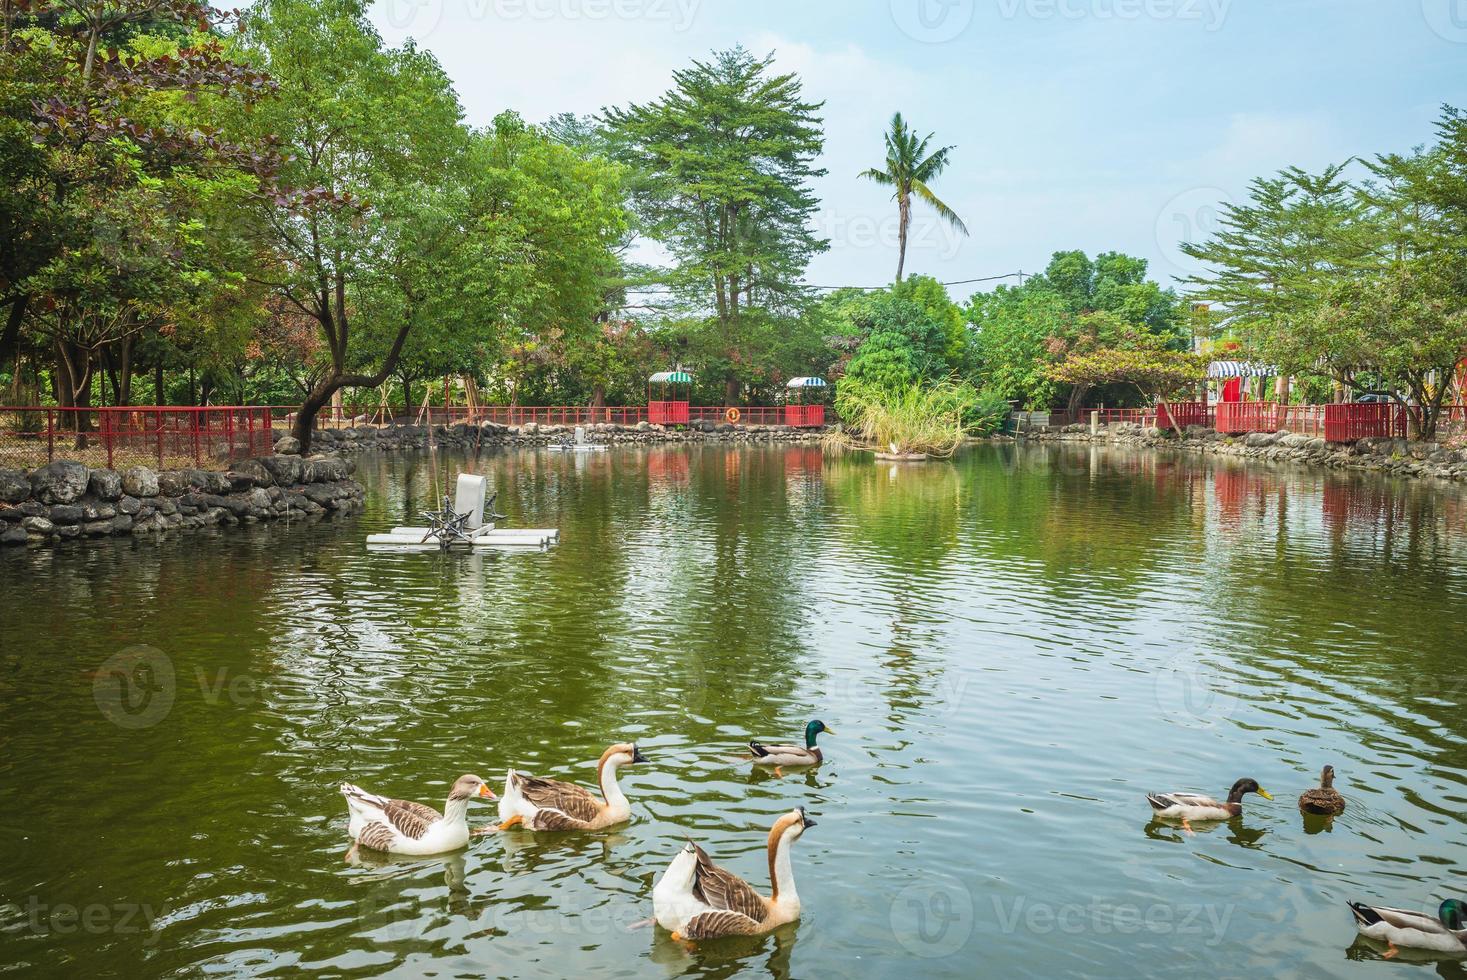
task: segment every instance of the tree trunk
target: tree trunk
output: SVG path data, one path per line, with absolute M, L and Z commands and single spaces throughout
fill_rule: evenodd
M 161 353 L 154 367 L 155 401 L 155 405 L 162 406 L 166 404 L 165 395 L 165 385 L 164 368 Z
M 410 384 L 410 378 L 406 374 L 399 376 L 403 389 L 404 407 L 406 412 L 411 412 L 415 405 L 412 395 Z
M 907 249 L 908 235 L 908 230 L 911 214 L 909 197 L 905 195 L 899 196 L 899 259 L 896 276 L 896 282 L 900 283 L 903 279 L 905 258 L 905 253 Z
M 603 408 L 605 404 L 605 385 L 601 383 L 597 383 L 593 385 L 592 397 L 590 404 L 590 408 L 598 410 Z
M 726 379 L 725 388 L 724 405 L 729 406 L 735 405 L 740 401 L 741 383 L 738 378 L 730 376 Z
M 19 334 L 26 310 L 29 297 L 19 296 L 12 300 L 3 333 L 0 333 L 0 369 L 16 358 L 19 345 Z

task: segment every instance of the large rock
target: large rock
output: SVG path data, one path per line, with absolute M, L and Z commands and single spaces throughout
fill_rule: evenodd
M 109 469 L 97 469 L 90 472 L 89 483 L 89 493 L 101 501 L 117 501 L 123 494 L 123 485 L 121 475 Z
M 0 469 L 0 503 L 11 504 L 19 503 L 29 498 L 31 491 L 31 485 L 27 476 L 23 471 L 6 469 Z
M 82 522 L 85 518 L 84 508 L 76 505 L 57 505 L 50 508 L 49 517 L 53 524 L 62 525 L 77 524 Z
M 51 534 L 55 529 L 55 525 L 48 519 L 44 517 L 33 517 L 24 518 L 21 526 L 28 531 L 37 534 Z
M 207 487 L 207 481 L 201 471 L 187 470 L 164 471 L 157 474 L 158 492 L 163 496 L 176 498 Z
M 275 481 L 273 475 L 262 463 L 260 459 L 249 459 L 236 464 L 231 471 L 236 475 L 248 478 L 255 487 L 266 487 L 274 485 Z
M 137 515 L 142 509 L 141 501 L 134 497 L 128 496 L 124 496 L 117 502 L 117 509 L 120 514 L 127 515 Z
M 146 499 L 157 496 L 159 492 L 158 475 L 150 468 L 139 466 L 134 466 L 121 473 L 123 493 L 133 497 Z
M 277 455 L 276 456 L 262 457 L 258 460 L 272 476 L 276 484 L 282 486 L 292 486 L 300 483 L 303 473 L 303 461 L 299 456 Z
M 292 436 L 286 436 L 276 441 L 273 448 L 276 455 L 299 455 L 302 449 L 300 441 Z
M 27 541 L 29 536 L 26 530 L 22 527 L 12 527 L 0 533 L 0 546 L 9 545 L 24 545 Z
M 30 473 L 31 494 L 44 504 L 64 504 L 73 502 L 85 494 L 91 474 L 83 464 L 71 461 L 56 461 Z

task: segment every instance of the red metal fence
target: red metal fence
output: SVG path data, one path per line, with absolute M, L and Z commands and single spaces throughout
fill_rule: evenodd
M 1339 443 L 1353 442 L 1370 436 L 1405 438 L 1407 431 L 1407 413 L 1405 407 L 1395 403 L 1345 403 L 1305 406 L 1283 405 L 1267 402 L 1219 403 L 1216 407 L 1216 431 L 1234 435 L 1258 432 L 1286 431 Z M 1450 418 L 1450 411 L 1443 416 Z
M 1354 404 L 1334 404 L 1325 406 L 1324 421 L 1324 438 L 1331 442 L 1352 442 L 1368 436 L 1388 436 L 1403 439 L 1407 434 L 1406 413 L 1404 407 L 1391 403 L 1358 403 Z
M 0 407 L 0 465 L 23 467 L 40 466 L 57 458 L 76 459 L 100 468 L 144 464 L 165 468 L 222 463 L 270 453 L 273 444 L 272 413 L 268 407 L 138 407 L 74 408 Z

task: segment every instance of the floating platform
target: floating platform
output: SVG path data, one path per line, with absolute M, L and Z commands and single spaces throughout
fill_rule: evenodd
M 537 548 L 549 547 L 558 543 L 559 533 L 558 529 L 491 529 L 469 536 L 469 543 L 473 548 L 488 547 Z M 411 546 L 438 549 L 440 544 L 432 538 L 424 540 L 430 530 L 425 527 L 396 527 L 391 532 L 369 535 L 366 542 L 370 546 Z

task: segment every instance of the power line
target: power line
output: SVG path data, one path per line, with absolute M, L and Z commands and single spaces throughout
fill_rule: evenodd
M 1018 277 L 1021 286 L 1027 275 L 1021 270 L 1016 272 L 954 281 L 939 282 L 943 287 L 967 285 Z M 793 288 L 817 291 L 834 291 L 844 289 L 863 291 L 876 291 L 890 288 L 890 284 L 874 286 L 860 286 L 846 285 L 838 286 L 803 284 L 794 284 Z M 643 286 L 634 286 L 629 284 L 624 287 L 632 293 L 665 292 L 673 291 L 673 287 L 663 284 L 651 284 Z

